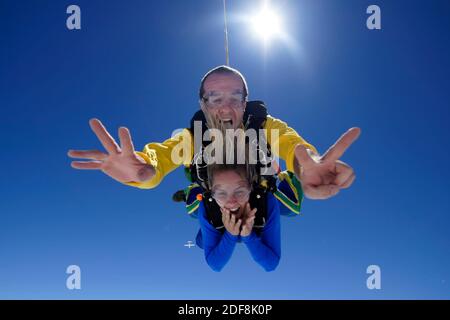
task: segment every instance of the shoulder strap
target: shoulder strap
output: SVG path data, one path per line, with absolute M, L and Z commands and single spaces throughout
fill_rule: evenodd
M 266 223 L 267 217 L 267 191 L 260 187 L 258 187 L 252 192 L 250 196 L 250 200 L 249 200 L 251 208 L 257 208 L 256 215 L 253 227 L 258 234 L 261 232 Z
M 222 232 L 226 231 L 225 230 L 222 220 L 220 208 L 216 201 L 212 198 L 212 196 L 210 192 L 206 191 L 203 195 L 204 206 L 206 211 L 207 219 L 216 229 Z
M 194 133 L 194 125 L 195 121 L 201 121 L 202 123 L 202 135 L 208 129 L 206 125 L 206 119 L 204 114 L 202 110 L 198 110 L 191 119 L 190 121 L 190 125 L 189 129 L 193 135 Z
M 248 101 L 246 105 L 246 109 L 244 114 L 243 119 L 245 125 L 245 129 L 253 129 L 257 131 L 262 128 L 263 124 L 266 120 L 268 114 L 267 109 L 263 101 L 257 101 Z

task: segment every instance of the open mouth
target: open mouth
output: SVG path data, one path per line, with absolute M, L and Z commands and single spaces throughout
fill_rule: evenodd
M 233 124 L 233 123 L 232 119 L 220 119 L 220 121 L 225 128 L 232 128 Z
M 235 208 L 229 209 L 229 212 L 232 214 L 237 214 L 239 211 L 240 207 Z

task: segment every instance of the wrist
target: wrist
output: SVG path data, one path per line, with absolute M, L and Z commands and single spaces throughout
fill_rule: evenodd
M 249 235 L 245 236 L 241 236 L 241 238 L 242 242 L 246 243 L 247 242 L 253 241 L 253 240 L 257 239 L 256 233 L 252 230 Z
M 231 233 L 227 230 L 226 230 L 224 234 L 224 238 L 225 237 L 229 240 L 235 242 L 238 240 L 239 236 L 240 235 L 235 235 Z
M 154 177 L 156 172 L 153 166 L 149 165 L 150 164 L 146 164 L 141 168 L 139 169 L 137 175 L 139 183 L 140 182 L 146 182 L 150 180 Z

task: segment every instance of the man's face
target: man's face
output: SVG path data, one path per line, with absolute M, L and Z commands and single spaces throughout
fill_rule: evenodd
M 204 83 L 204 98 L 208 99 L 203 104 L 203 110 L 207 112 L 212 118 L 221 123 L 225 128 L 236 129 L 242 126 L 243 116 L 245 110 L 244 91 L 244 86 L 240 77 L 234 74 L 210 74 Z

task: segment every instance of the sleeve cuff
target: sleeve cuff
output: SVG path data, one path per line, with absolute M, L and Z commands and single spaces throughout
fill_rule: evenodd
M 252 233 L 251 231 L 250 235 L 241 237 L 242 242 L 247 243 L 258 239 L 258 238 L 255 232 L 252 229 Z
M 233 235 L 227 230 L 225 230 L 224 237 L 225 237 L 232 242 L 237 242 L 237 241 L 239 237 L 238 235 Z
M 300 144 L 304 146 L 305 148 L 310 149 L 315 153 L 318 154 L 317 149 L 312 145 L 308 143 L 297 143 L 299 144 L 295 144 L 288 153 L 286 157 L 286 167 L 287 171 L 294 172 L 295 172 L 294 168 L 295 152 L 296 147 Z

